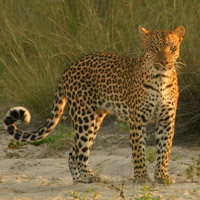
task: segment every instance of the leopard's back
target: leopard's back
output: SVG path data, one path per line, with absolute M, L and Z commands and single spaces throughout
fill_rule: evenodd
M 63 84 L 66 84 L 65 88 L 66 96 L 70 105 L 81 104 L 87 104 L 91 106 L 96 110 L 106 110 L 114 114 L 119 114 L 120 118 L 124 120 L 128 120 L 128 113 L 127 98 L 125 98 L 127 95 L 127 83 L 125 80 L 125 78 L 130 71 L 134 66 L 135 59 L 130 57 L 125 57 L 111 54 L 99 53 L 94 53 L 82 57 L 75 62 L 71 64 L 62 76 Z

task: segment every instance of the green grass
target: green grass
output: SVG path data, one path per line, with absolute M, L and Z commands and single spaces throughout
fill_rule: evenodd
M 27 0 L 12 0 L 6 1 L 0 0 L 0 43 L 1 47 L 0 52 L 0 86 L 2 89 L 0 96 L 2 101 L 8 100 L 12 104 L 20 103 L 35 111 L 44 115 L 50 110 L 57 81 L 64 68 L 74 60 L 82 55 L 96 51 L 100 51 L 122 55 L 131 56 L 138 56 L 142 53 L 140 40 L 138 32 L 138 26 L 141 25 L 150 30 L 159 29 L 167 29 L 172 30 L 179 25 L 183 25 L 186 29 L 186 34 L 181 49 L 181 56 L 180 61 L 186 64 L 182 68 L 179 78 L 181 92 L 178 111 L 179 121 L 182 125 L 180 130 L 191 130 L 191 126 L 195 130 L 199 130 L 200 108 L 200 81 L 199 77 L 200 71 L 200 50 L 199 46 L 200 42 L 199 5 L 199 0 L 193 0 L 189 1 L 181 0 L 162 0 L 158 1 L 152 0 L 123 0 L 108 1 L 106 0 L 78 0 L 74 1 L 66 0 L 37 0 L 33 1 Z
M 156 150 L 151 147 L 147 147 L 146 154 L 147 160 L 151 163 L 155 162 L 156 160 Z
M 73 191 L 70 191 L 71 196 L 76 200 L 97 200 L 99 196 L 99 195 L 98 193 L 93 191 L 92 189 L 88 189 L 85 193 L 81 193 L 81 194 L 77 192 Z
M 115 123 L 119 128 L 122 132 L 127 133 L 129 132 L 129 124 L 125 123 L 127 122 L 120 121 L 116 121 Z
M 193 160 L 193 163 L 188 166 L 185 171 L 186 173 L 186 175 L 187 179 L 191 179 L 193 181 L 197 176 L 199 180 L 200 174 L 200 153 L 197 160 Z
M 160 200 L 162 199 L 158 196 L 154 196 L 153 194 L 153 190 L 148 186 L 144 186 L 144 188 L 141 192 L 139 196 L 141 197 L 135 198 L 135 200 Z
M 57 127 L 56 134 L 53 134 L 42 140 L 38 142 L 30 143 L 33 145 L 38 146 L 42 144 L 47 144 L 50 150 L 53 150 L 53 152 L 63 151 L 64 150 L 67 145 L 68 147 L 69 140 L 72 140 L 73 138 L 72 127 L 68 128 L 64 125 L 60 123 L 59 123 Z M 18 142 L 14 140 L 11 140 L 8 146 L 11 149 L 15 149 L 20 148 L 25 145 L 27 144 L 25 143 Z
M 43 140 L 34 143 L 32 144 L 37 146 L 44 143 L 48 144 L 49 148 L 56 152 L 61 151 L 63 151 L 67 145 L 68 141 L 73 139 L 72 127 L 68 128 L 64 125 L 60 123 L 59 123 L 57 127 L 56 134 L 51 135 Z

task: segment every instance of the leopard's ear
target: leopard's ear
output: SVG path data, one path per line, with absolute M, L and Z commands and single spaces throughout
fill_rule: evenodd
M 145 40 L 148 35 L 149 35 L 149 31 L 143 27 L 141 26 L 139 26 L 139 32 L 142 40 Z
M 181 38 L 182 37 L 184 36 L 185 32 L 185 28 L 182 26 L 178 26 L 173 32 L 174 34 Z

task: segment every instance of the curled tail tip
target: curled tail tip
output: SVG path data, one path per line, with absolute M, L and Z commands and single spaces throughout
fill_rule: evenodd
M 28 124 L 29 123 L 31 119 L 31 115 L 29 111 L 29 110 L 24 107 L 18 106 L 20 107 L 13 107 L 12 110 L 16 110 L 20 115 L 20 119 L 23 123 Z
M 14 107 L 9 110 L 6 115 L 4 119 L 4 124 L 5 128 L 14 123 L 18 120 L 21 120 L 23 124 L 24 123 L 28 124 L 30 122 L 31 118 L 30 112 L 25 108 L 20 106 L 18 107 Z

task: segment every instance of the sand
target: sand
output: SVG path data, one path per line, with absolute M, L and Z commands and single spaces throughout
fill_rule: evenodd
M 73 199 L 86 200 L 102 199 L 100 200 L 125 200 L 144 199 L 145 195 L 153 198 L 148 199 L 189 199 L 200 199 L 200 178 L 197 173 L 197 160 L 199 159 L 200 151 L 199 145 L 192 145 L 189 147 L 173 146 L 170 159 L 169 172 L 176 180 L 176 183 L 166 186 L 160 184 L 144 183 L 134 183 L 132 179 L 133 175 L 132 167 L 131 152 L 128 138 L 128 133 L 123 133 L 116 130 L 119 128 L 111 128 L 115 126 L 106 124 L 100 132 L 91 153 L 90 160 L 91 167 L 105 179 L 107 180 L 107 183 L 78 184 L 73 184 L 68 165 L 68 155 L 70 147 L 67 147 L 65 151 L 59 152 L 52 152 L 47 145 L 35 146 L 29 144 L 16 149 L 9 149 L 8 144 L 11 138 L 6 133 L 1 125 L 0 130 L 0 200 L 69 200 Z M 151 162 L 148 161 L 148 170 L 151 178 L 153 179 L 155 161 Z M 148 148 L 148 152 L 152 152 L 155 150 L 153 146 Z M 154 157 L 154 152 L 148 158 Z

